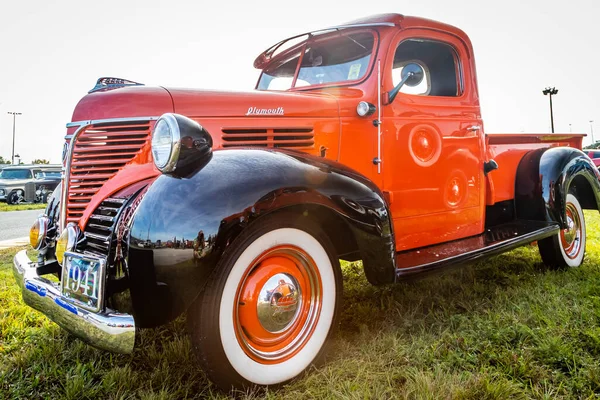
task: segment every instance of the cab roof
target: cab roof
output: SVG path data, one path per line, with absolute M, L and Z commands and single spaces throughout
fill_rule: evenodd
M 331 27 L 303 33 L 285 39 L 268 48 L 255 59 L 254 63 L 254 67 L 258 69 L 264 68 L 272 59 L 276 51 L 283 45 L 291 40 L 302 37 L 331 31 L 359 27 L 392 27 L 396 26 L 402 29 L 413 28 L 426 28 L 445 31 L 456 35 L 470 44 L 468 37 L 463 31 L 453 26 L 426 18 L 407 16 L 401 14 L 390 13 L 386 14 L 378 14 L 350 21 L 341 25 Z

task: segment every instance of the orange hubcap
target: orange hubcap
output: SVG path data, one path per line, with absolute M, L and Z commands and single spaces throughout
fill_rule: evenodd
M 272 248 L 264 252 L 251 263 L 237 289 L 234 316 L 234 324 L 238 341 L 246 354 L 255 361 L 266 364 L 279 363 L 291 358 L 301 350 L 310 338 L 318 321 L 321 308 L 321 279 L 316 266 L 311 257 L 301 249 L 294 246 L 287 245 Z

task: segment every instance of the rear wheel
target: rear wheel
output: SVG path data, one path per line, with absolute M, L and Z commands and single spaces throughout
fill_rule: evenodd
M 226 391 L 259 385 L 264 386 L 281 384 L 299 375 L 323 353 L 324 346 L 335 326 L 341 298 L 342 282 L 339 262 L 330 240 L 316 225 L 305 221 L 298 223 L 298 218 L 289 214 L 280 214 L 266 217 L 247 228 L 225 253 L 209 280 L 205 291 L 188 312 L 188 319 L 193 347 L 203 367 L 213 382 Z
M 546 265 L 556 268 L 577 267 L 581 265 L 584 259 L 586 242 L 586 232 L 585 221 L 582 209 L 575 195 L 569 192 L 566 199 L 566 215 L 567 229 L 561 229 L 557 235 L 542 240 L 538 242 L 539 250 L 543 261 Z

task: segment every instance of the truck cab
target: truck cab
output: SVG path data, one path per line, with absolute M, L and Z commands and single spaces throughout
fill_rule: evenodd
M 136 329 L 157 327 L 186 312 L 192 346 L 208 376 L 223 390 L 281 384 L 297 376 L 322 355 L 340 313 L 342 274 L 339 260 L 362 261 L 366 277 L 373 284 L 385 284 L 459 265 L 537 241 L 543 261 L 553 268 L 578 267 L 584 260 L 586 235 L 583 209 L 597 209 L 600 202 L 600 173 L 581 149 L 583 134 L 484 134 L 473 50 L 468 36 L 456 27 L 421 18 L 386 13 L 303 34 L 276 43 L 258 56 L 253 65 L 262 71 L 253 92 L 230 92 L 154 87 L 118 78 L 101 78 L 76 107 L 67 129 L 63 181 L 30 231 L 31 244 L 39 253 L 37 262 L 31 264 L 23 251 L 15 256 L 14 271 L 25 301 L 89 344 L 106 350 L 127 353 L 134 348 Z M 60 284 L 43 277 L 50 273 L 60 278 Z

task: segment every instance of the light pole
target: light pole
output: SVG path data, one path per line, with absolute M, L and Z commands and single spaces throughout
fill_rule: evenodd
M 549 95 L 550 102 L 550 106 L 551 126 L 551 130 L 553 134 L 554 132 L 553 111 L 552 98 L 552 96 L 557 94 L 558 90 L 554 87 L 550 88 L 551 87 L 548 87 L 543 90 L 543 94 L 545 95 Z
M 15 128 L 16 116 L 18 115 L 22 115 L 22 113 L 18 112 L 8 112 L 8 114 L 12 114 L 13 116 L 13 135 L 12 150 L 12 154 L 11 163 L 14 164 L 14 160 L 15 156 L 14 152 L 15 140 Z
M 589 121 L 590 125 L 590 130 L 592 142 L 593 145 L 595 143 L 593 133 L 593 122 L 595 121 L 591 120 Z

